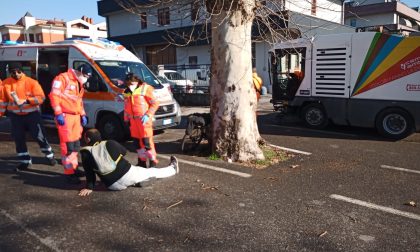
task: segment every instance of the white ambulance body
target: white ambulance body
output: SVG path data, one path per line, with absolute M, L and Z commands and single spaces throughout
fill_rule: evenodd
M 398 139 L 406 136 L 415 130 L 420 131 L 420 37 L 404 37 L 380 33 L 368 32 L 360 33 L 325 35 L 311 39 L 299 39 L 277 44 L 270 50 L 271 56 L 271 77 L 273 88 L 273 97 L 272 101 L 275 109 L 286 109 L 290 111 L 299 112 L 306 125 L 315 128 L 323 128 L 331 121 L 338 125 L 348 125 L 362 127 L 376 127 L 379 132 L 388 137 Z
M 163 129 L 179 125 L 181 118 L 181 113 L 179 105 L 173 97 L 171 92 L 163 86 L 151 71 L 136 56 L 119 44 L 105 40 L 94 41 L 90 40 L 67 40 L 48 44 L 12 44 L 0 46 L 0 73 L 3 80 L 8 74 L 6 65 L 10 62 L 18 61 L 23 64 L 26 75 L 39 80 L 47 97 L 50 92 L 52 79 L 58 74 L 65 71 L 69 68 L 76 68 L 81 64 L 90 64 L 94 70 L 93 76 L 88 81 L 85 87 L 84 103 L 86 112 L 89 119 L 88 128 L 97 127 L 106 139 L 122 140 L 126 137 L 128 130 L 122 120 L 124 107 L 122 93 L 124 89 L 123 85 L 126 74 L 132 72 L 155 88 L 155 95 L 160 104 L 159 108 L 154 117 L 154 129 Z M 44 120 L 47 124 L 54 124 L 54 118 L 52 109 L 48 100 L 42 105 L 42 112 Z

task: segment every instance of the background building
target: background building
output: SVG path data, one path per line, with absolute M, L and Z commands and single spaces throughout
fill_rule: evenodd
M 355 1 L 348 2 L 345 7 L 345 24 L 355 27 L 359 31 L 379 31 L 389 33 L 395 33 L 403 35 L 407 35 L 411 33 L 420 31 L 420 16 L 419 7 L 411 8 L 399 1 L 393 0 L 353 0 Z
M 94 39 L 107 37 L 106 24 L 105 22 L 94 24 L 92 19 L 84 16 L 80 19 L 73 20 L 68 22 L 61 20 L 53 19 L 55 20 L 48 20 L 38 19 L 34 17 L 28 12 L 15 24 L 5 24 L 0 26 L 1 40 L 24 41 L 42 43 L 48 43 L 63 40 L 67 38 L 90 38 Z
M 181 0 L 174 4 L 161 4 L 148 8 L 147 4 L 151 1 L 130 1 L 138 4 L 132 13 L 113 0 L 100 0 L 98 4 L 98 14 L 106 18 L 109 39 L 121 43 L 134 52 L 149 66 L 162 65 L 169 66 L 174 65 L 178 66 L 201 67 L 210 64 L 210 49 L 211 40 L 209 26 L 202 8 L 190 0 Z M 343 2 L 339 0 L 317 0 L 307 1 L 285 0 L 277 2 L 281 5 L 281 14 L 284 18 L 278 21 L 278 26 L 293 33 L 295 37 L 309 37 L 319 34 L 354 32 L 354 28 L 341 25 Z M 271 46 L 267 43 L 263 41 L 253 43 L 253 62 L 266 85 L 269 83 L 268 66 L 268 51 Z M 188 37 L 193 28 L 192 42 L 187 46 L 179 46 L 185 43 L 182 36 Z M 196 17 L 202 17 L 198 21 Z

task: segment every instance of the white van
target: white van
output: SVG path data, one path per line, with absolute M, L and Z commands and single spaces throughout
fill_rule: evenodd
M 155 88 L 155 95 L 160 104 L 154 118 L 154 130 L 163 129 L 179 125 L 181 118 L 181 111 L 179 106 L 168 89 L 164 87 L 152 72 L 132 53 L 120 44 L 106 40 L 98 40 L 84 39 L 82 40 L 66 40 L 49 44 L 25 44 L 9 43 L 0 45 L 0 78 L 4 79 L 8 76 L 7 67 L 8 63 L 15 61 L 21 62 L 26 75 L 38 80 L 47 97 L 51 89 L 51 82 L 57 74 L 66 71 L 69 67 L 76 68 L 81 64 L 90 64 L 95 71 L 86 85 L 84 99 L 85 110 L 89 119 L 88 128 L 97 127 L 105 139 L 123 140 L 128 135 L 128 129 L 123 122 L 123 111 L 124 107 L 122 95 L 124 80 L 127 73 L 132 72 Z M 55 126 L 53 112 L 48 99 L 42 106 L 42 113 L 45 123 Z

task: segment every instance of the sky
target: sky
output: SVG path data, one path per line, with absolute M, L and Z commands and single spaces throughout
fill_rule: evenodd
M 106 21 L 104 20 L 106 19 L 98 15 L 97 4 L 97 0 L 12 0 L 10 1 L 0 0 L 0 25 L 7 24 L 15 24 L 26 12 L 30 12 L 35 17 L 39 19 L 62 19 L 65 21 L 69 21 L 81 18 L 82 16 L 86 16 L 92 18 L 94 24 Z
M 105 18 L 99 16 L 97 9 L 97 0 L 12 0 L 10 1 L 0 0 L 0 25 L 7 24 L 14 24 L 28 11 L 35 17 L 41 19 L 62 19 L 65 21 L 69 21 L 80 18 L 84 15 L 93 18 L 94 24 L 105 21 Z M 420 0 L 403 0 L 403 2 L 412 7 L 416 7 L 420 6 Z

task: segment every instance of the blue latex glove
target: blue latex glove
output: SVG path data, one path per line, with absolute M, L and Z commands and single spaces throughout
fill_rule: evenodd
M 81 116 L 81 123 L 83 127 L 87 125 L 88 121 L 88 117 L 84 115 L 85 116 Z
M 55 118 L 57 122 L 60 126 L 63 126 L 65 124 L 65 120 L 63 114 L 59 114 L 58 116 L 57 114 Z
M 141 119 L 142 123 L 145 124 L 146 124 L 149 119 L 149 116 L 148 115 L 144 115 Z

